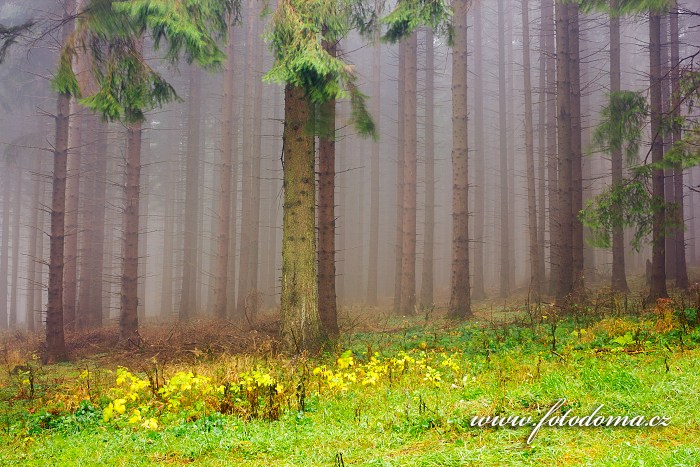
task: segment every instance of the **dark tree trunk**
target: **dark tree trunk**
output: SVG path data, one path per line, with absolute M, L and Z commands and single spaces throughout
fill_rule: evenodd
M 612 269 L 611 286 L 614 291 L 626 293 L 629 291 L 626 278 L 625 263 L 625 254 L 624 235 L 623 228 L 620 226 L 614 228 L 612 234 Z M 621 56 L 620 33 L 620 19 L 618 15 L 614 13 L 610 17 L 610 90 L 614 93 L 620 91 L 621 85 L 621 73 L 620 60 Z M 621 183 L 623 179 L 623 161 L 622 148 L 611 150 L 612 181 L 613 185 Z M 616 8 L 616 4 L 612 7 Z
M 403 246 L 403 205 L 404 201 L 403 194 L 405 146 L 405 123 L 406 117 L 405 113 L 406 101 L 405 85 L 406 77 L 405 67 L 407 46 L 405 40 L 401 40 L 399 44 L 398 60 L 397 103 L 397 155 L 396 204 L 397 210 L 395 244 L 394 298 L 393 309 L 395 314 L 401 314 Z
M 370 214 L 369 259 L 367 291 L 367 305 L 376 306 L 378 302 L 378 272 L 379 250 L 379 236 L 380 174 L 380 145 L 379 141 L 373 141 L 371 151 Z M 375 43 L 372 56 L 372 112 L 375 122 L 375 127 L 378 133 L 380 132 L 381 118 L 381 54 L 380 31 L 376 31 L 374 39 Z M 376 0 L 375 9 L 379 11 L 380 1 Z
M 499 239 L 500 259 L 500 296 L 507 297 L 510 293 L 510 286 L 512 279 L 510 275 L 511 267 L 509 260 L 509 250 L 511 242 L 510 234 L 509 199 L 508 169 L 508 137 L 506 103 L 507 99 L 506 90 L 505 28 L 505 0 L 498 0 L 498 45 L 499 67 L 499 149 L 500 155 L 499 159 L 500 201 L 500 235 Z
M 232 172 L 233 154 L 233 117 L 234 69 L 233 62 L 235 53 L 234 46 L 232 20 L 229 25 L 227 51 L 227 59 L 224 74 L 222 105 L 222 112 L 220 170 L 218 177 L 219 184 L 218 191 L 217 214 L 216 249 L 214 273 L 214 299 L 213 310 L 216 317 L 224 320 L 227 316 L 227 288 L 229 268 L 230 226 Z
M 67 353 L 65 345 L 63 321 L 63 289 L 65 222 L 67 164 L 70 104 L 70 96 L 66 94 L 59 94 L 57 100 L 57 109 L 55 117 L 55 139 L 53 157 L 53 168 L 51 214 L 48 298 L 46 317 L 46 342 L 47 348 L 46 361 L 50 363 L 67 360 Z M 64 22 L 62 29 L 62 44 L 66 42 L 73 29 L 73 20 L 71 20 L 75 7 L 75 0 L 66 0 Z
M 199 160 L 200 138 L 201 102 L 201 80 L 200 71 L 192 64 L 190 71 L 189 94 L 187 102 L 187 113 L 188 129 L 185 183 L 184 244 L 183 248 L 184 256 L 180 306 L 179 314 L 180 320 L 188 320 L 197 310 L 198 269 L 199 195 Z
M 573 256 L 572 252 L 573 224 L 572 220 L 573 208 L 572 166 L 571 83 L 569 58 L 570 54 L 569 28 L 570 18 L 570 7 L 566 4 L 557 4 L 556 11 L 557 84 L 558 134 L 558 186 L 557 233 L 553 242 L 555 253 L 553 261 L 557 262 L 558 284 L 556 296 L 558 301 L 562 301 L 573 291 Z
M 127 130 L 126 168 L 125 187 L 125 204 L 123 218 L 123 236 L 120 317 L 120 340 L 139 344 L 138 322 L 139 232 L 139 202 L 141 158 L 142 126 L 140 122 L 128 124 Z
M 544 22 L 543 26 L 545 38 L 544 49 L 546 56 L 546 85 L 545 89 L 546 99 L 546 142 L 547 164 L 547 190 L 549 201 L 548 217 L 549 235 L 549 262 L 550 266 L 549 285 L 549 293 L 555 293 L 558 286 L 559 270 L 558 247 L 556 243 L 558 238 L 558 167 L 557 144 L 558 138 L 557 131 L 558 127 L 557 123 L 556 70 L 555 29 L 554 0 L 542 0 Z
M 572 290 L 582 290 L 584 286 L 584 256 L 583 227 L 577 215 L 583 207 L 582 137 L 581 104 L 579 33 L 579 9 L 577 5 L 569 4 L 569 73 L 571 89 L 570 105 L 571 115 L 571 163 L 572 171 L 571 175 L 572 191 L 571 196 L 572 254 Z
M 655 12 L 650 12 L 649 19 L 650 33 L 649 37 L 650 59 L 650 100 L 652 145 L 651 149 L 652 163 L 660 163 L 663 159 L 663 136 L 661 131 L 662 105 L 661 43 L 661 16 Z M 664 190 L 664 169 L 655 169 L 652 173 L 652 195 L 659 204 L 653 215 L 652 237 L 652 265 L 650 287 L 650 299 L 667 298 L 665 264 L 665 244 L 664 225 L 665 221 Z
M 522 0 L 522 22 L 524 83 L 525 127 L 526 167 L 527 177 L 528 220 L 530 267 L 530 289 L 538 301 L 540 297 L 541 283 L 539 259 L 540 259 L 538 241 L 537 206 L 535 180 L 534 137 L 532 106 L 531 72 L 530 59 L 529 12 L 528 0 Z
M 471 295 L 474 299 L 481 299 L 485 297 L 484 276 L 484 249 L 485 241 L 484 237 L 485 201 L 486 178 L 485 173 L 484 114 L 483 83 L 484 79 L 483 62 L 483 43 L 482 2 L 475 2 L 473 6 L 474 16 L 474 110 L 474 177 L 475 181 L 474 200 L 474 242 L 472 246 L 474 255 L 473 274 L 472 280 L 473 288 Z
M 318 310 L 317 273 L 316 264 L 315 201 L 315 151 L 314 136 L 308 132 L 307 126 L 312 114 L 304 89 L 287 84 L 285 90 L 285 123 L 283 137 L 284 170 L 283 179 L 284 191 L 283 222 L 281 319 L 281 337 L 287 348 L 293 352 L 314 351 L 319 350 L 324 340 L 323 329 Z
M 434 244 L 435 222 L 435 171 L 434 148 L 434 49 L 432 29 L 426 28 L 425 48 L 426 46 L 425 73 L 425 154 L 424 158 L 425 174 L 425 213 L 424 220 L 422 280 L 421 285 L 421 305 L 428 308 L 434 304 Z
M 469 272 L 468 209 L 468 147 L 467 124 L 468 117 L 467 70 L 468 44 L 466 16 L 469 4 L 468 0 L 456 0 L 453 4 L 454 12 L 453 20 L 454 34 L 454 42 L 452 54 L 452 120 L 453 126 L 452 137 L 453 199 L 452 265 L 451 294 L 448 315 L 455 318 L 465 318 L 471 315 L 470 283 Z
M 416 101 L 417 91 L 417 34 L 415 30 L 407 39 L 406 44 L 405 77 L 405 124 L 403 184 L 402 247 L 401 292 L 401 313 L 405 315 L 411 315 L 415 313 L 416 297 L 416 238 L 417 176 L 417 125 L 416 121 L 417 107 Z
M 674 202 L 676 209 L 678 228 L 674 229 L 673 236 L 675 255 L 676 288 L 687 289 L 689 284 L 686 260 L 685 229 L 684 204 L 683 169 L 679 164 L 673 170 Z M 679 30 L 679 18 L 677 0 L 672 7 L 670 15 L 670 42 L 671 74 L 671 106 L 674 118 L 680 115 L 680 93 Z M 675 125 L 673 129 L 672 138 L 673 143 L 680 141 L 682 136 L 680 126 Z
M 334 98 L 322 105 L 321 114 L 323 129 L 323 133 L 319 138 L 319 165 L 318 240 L 319 244 L 318 259 L 318 303 L 320 318 L 325 332 L 328 336 L 337 337 L 338 331 L 335 279 L 336 275 L 335 264 L 335 127 L 336 123 L 335 112 L 336 102 Z M 330 56 L 336 56 L 336 44 L 324 42 L 323 46 Z

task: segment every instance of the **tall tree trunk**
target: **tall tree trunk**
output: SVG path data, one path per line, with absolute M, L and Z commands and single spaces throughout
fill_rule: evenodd
M 626 293 L 629 291 L 626 278 L 625 263 L 625 256 L 624 233 L 623 228 L 620 226 L 613 228 L 612 237 L 612 269 L 611 286 L 614 291 Z M 620 18 L 616 13 L 612 13 L 609 20 L 610 34 L 610 89 L 612 93 L 619 92 L 621 88 L 621 71 L 620 62 L 621 56 L 620 33 Z M 623 163 L 622 148 L 611 150 L 612 184 L 616 185 L 621 183 L 623 179 Z M 613 5 L 613 12 L 617 7 L 617 1 Z
M 540 293 L 544 292 L 545 279 L 546 275 L 545 270 L 545 239 L 546 229 L 545 225 L 546 219 L 546 177 L 545 173 L 546 161 L 546 103 L 547 99 L 546 84 L 547 59 L 545 51 L 546 35 L 546 25 L 547 19 L 545 15 L 545 8 L 540 4 L 540 28 L 538 41 L 539 51 L 538 100 L 538 124 L 537 131 L 538 135 L 537 172 L 537 202 L 538 210 L 537 215 L 538 259 L 540 283 Z
M 70 111 L 67 172 L 66 190 L 65 237 L 64 301 L 64 325 L 67 330 L 74 330 L 76 326 L 78 267 L 78 240 L 79 234 L 78 229 L 79 197 L 81 172 L 82 134 L 83 109 L 79 106 L 76 99 L 72 97 L 70 105 Z
M 283 221 L 281 317 L 282 317 L 281 334 L 282 339 L 288 349 L 297 352 L 318 350 L 324 340 L 323 329 L 318 310 L 317 272 L 316 265 L 315 200 L 315 151 L 314 136 L 308 132 L 307 126 L 311 116 L 310 105 L 302 88 L 288 84 L 285 88 L 285 123 L 283 136 L 284 172 L 283 176 L 284 192 Z
M 406 103 L 406 73 L 405 66 L 407 49 L 406 40 L 404 39 L 399 42 L 398 62 L 397 101 L 397 175 L 396 188 L 397 186 L 396 200 L 397 213 L 396 220 L 395 253 L 394 296 L 393 311 L 397 314 L 401 313 L 402 281 L 403 247 L 403 229 L 404 197 L 403 197 L 405 146 L 405 123 L 406 117 L 405 113 Z
M 683 171 L 682 166 L 676 165 L 673 170 L 674 201 L 676 209 L 678 228 L 674 229 L 673 238 L 675 254 L 676 288 L 687 289 L 689 284 L 686 260 L 685 231 L 684 202 Z M 679 54 L 679 23 L 678 2 L 674 1 L 670 14 L 670 41 L 671 77 L 671 105 L 674 117 L 678 117 L 680 113 L 680 68 Z M 673 128 L 672 139 L 673 143 L 680 141 L 682 136 L 680 126 L 676 124 Z
M 198 264 L 199 200 L 199 161 L 200 139 L 201 101 L 201 73 L 196 66 L 192 65 L 190 69 L 189 94 L 187 104 L 187 112 L 188 130 L 186 164 L 185 185 L 184 240 L 184 259 L 179 316 L 181 320 L 188 320 L 197 310 L 197 303 L 196 298 L 199 281 L 197 268 Z
M 539 300 L 541 283 L 539 259 L 540 259 L 538 243 L 537 209 L 535 179 L 534 138 L 532 107 L 530 52 L 529 11 L 528 0 L 522 0 L 522 17 L 524 88 L 525 137 L 526 159 L 529 237 L 530 271 L 530 288 L 535 295 L 535 299 Z
M 322 123 L 324 131 L 319 138 L 319 167 L 318 238 L 319 245 L 318 258 L 318 304 L 320 317 L 325 333 L 333 337 L 338 336 L 338 331 L 335 279 L 336 274 L 335 265 L 335 134 L 336 123 L 335 112 L 336 102 L 334 98 L 322 105 L 321 112 Z M 331 56 L 336 56 L 336 43 L 324 42 L 323 47 Z
M 216 250 L 214 274 L 214 301 L 213 310 L 216 317 L 220 319 L 225 319 L 227 314 L 227 290 L 230 240 L 229 236 L 231 204 L 232 166 L 233 156 L 233 116 L 234 70 L 233 63 L 235 52 L 233 38 L 233 21 L 229 18 L 227 57 L 224 74 L 222 105 L 221 147 L 220 160 L 221 167 L 218 177 L 219 183 L 218 192 L 217 215 Z
M 3 186 L 2 229 L 0 251 L 0 330 L 8 329 L 8 296 L 9 258 L 10 220 L 12 184 L 11 170 L 6 160 L 4 169 Z
M 660 163 L 663 159 L 663 136 L 661 130 L 662 104 L 661 43 L 661 17 L 658 12 L 651 11 L 649 15 L 649 24 L 650 32 L 649 36 L 650 62 L 650 100 L 652 145 L 651 149 L 652 163 Z M 653 214 L 652 239 L 652 265 L 650 289 L 650 299 L 664 298 L 668 296 L 666 288 L 664 227 L 665 221 L 665 208 L 663 204 L 664 194 L 664 174 L 663 169 L 655 169 L 652 173 L 652 195 L 660 204 Z
M 379 250 L 379 229 L 380 181 L 380 145 L 379 141 L 373 141 L 371 150 L 370 213 L 369 259 L 367 290 L 367 305 L 376 306 L 378 302 L 378 272 Z M 381 122 L 381 52 L 380 31 L 375 31 L 372 59 L 372 111 L 377 131 L 379 134 Z M 375 10 L 379 13 L 381 0 L 375 0 Z
M 20 245 L 20 229 L 21 219 L 20 215 L 22 200 L 22 190 L 23 186 L 22 179 L 22 171 L 21 166 L 17 165 L 12 172 L 15 181 L 13 209 L 12 250 L 12 284 L 10 292 L 10 304 L 8 316 L 10 329 L 17 329 L 17 309 L 19 288 L 19 267 Z
M 63 321 L 63 287 L 65 224 L 67 161 L 69 130 L 70 96 L 66 94 L 59 94 L 57 100 L 57 109 L 55 117 L 55 141 L 54 146 L 51 213 L 50 246 L 48 298 L 46 317 L 46 339 L 47 351 L 45 360 L 49 363 L 66 360 L 67 354 L 65 345 Z M 67 0 L 64 6 L 65 10 L 64 23 L 62 29 L 62 43 L 65 44 L 74 27 L 73 17 L 75 8 L 75 0 Z
M 569 58 L 570 54 L 569 27 L 570 20 L 569 16 L 570 10 L 568 4 L 558 3 L 556 7 L 557 90 L 558 128 L 558 185 L 557 234 L 554 244 L 556 253 L 554 260 L 558 265 L 558 285 L 556 295 L 559 302 L 564 299 L 572 292 L 573 286 L 572 252 L 573 226 L 572 218 L 573 210 L 571 110 L 571 83 Z
M 557 147 L 558 137 L 557 132 L 558 128 L 557 119 L 556 74 L 555 23 L 554 0 L 542 0 L 544 22 L 543 26 L 545 39 L 544 46 L 546 57 L 546 142 L 547 164 L 547 189 L 549 201 L 548 219 L 549 231 L 549 262 L 550 266 L 549 285 L 549 293 L 555 293 L 558 286 L 559 270 L 559 260 L 557 256 L 558 220 L 558 152 Z
M 128 123 L 127 130 L 126 169 L 125 186 L 125 204 L 123 218 L 124 229 L 123 234 L 122 263 L 120 317 L 120 339 L 132 341 L 137 344 L 141 341 L 138 332 L 138 294 L 139 238 L 139 202 L 141 157 L 142 123 Z
M 246 38 L 246 69 L 244 95 L 243 140 L 242 181 L 242 205 L 239 270 L 238 282 L 237 317 L 241 319 L 250 319 L 246 305 L 249 295 L 253 290 L 253 270 L 257 261 L 255 246 L 257 242 L 255 235 L 254 216 L 255 193 L 254 167 L 260 156 L 256 150 L 256 141 L 259 137 L 259 129 L 257 123 L 257 108 L 255 100 L 260 79 L 256 73 L 257 23 L 255 2 L 250 1 L 248 6 L 249 20 Z
M 164 178 L 162 183 L 165 190 L 163 230 L 163 252 L 162 271 L 160 316 L 165 319 L 173 312 L 174 250 L 175 222 L 174 223 L 175 209 L 175 200 L 177 191 L 176 172 L 170 165 L 176 161 L 171 159 L 166 162 L 161 172 Z M 175 144 L 169 143 L 166 150 L 170 155 L 175 145 Z M 168 141 L 177 140 L 173 138 Z
M 405 315 L 411 315 L 415 313 L 416 297 L 416 241 L 417 173 L 417 124 L 416 120 L 417 108 L 417 34 L 415 30 L 407 39 L 406 44 L 405 79 L 405 124 L 403 184 L 403 205 L 402 228 L 403 232 L 402 251 L 401 298 L 401 313 Z
M 432 29 L 426 28 L 425 48 L 426 52 L 425 69 L 425 154 L 424 158 L 425 174 L 425 200 L 423 265 L 422 270 L 421 293 L 421 306 L 430 307 L 434 302 L 434 243 L 435 221 L 435 171 L 434 148 L 434 49 Z
M 582 290 L 584 286 L 584 257 L 583 226 L 577 216 L 583 207 L 582 140 L 581 103 L 580 69 L 579 62 L 580 58 L 579 43 L 579 9 L 577 4 L 569 4 L 569 73 L 571 89 L 570 106 L 571 114 L 571 162 L 572 172 L 571 176 L 572 190 L 571 202 L 572 248 L 572 289 Z
M 468 0 L 457 0 L 453 3 L 454 13 L 453 19 L 454 39 L 452 58 L 452 157 L 453 179 L 453 214 L 451 294 L 448 315 L 455 318 L 465 318 L 471 315 L 470 281 L 469 274 L 468 208 L 468 143 L 467 122 L 468 118 L 467 69 L 468 45 L 466 16 L 469 4 Z
M 34 332 L 36 328 L 36 315 L 38 314 L 36 298 L 37 296 L 37 289 L 41 290 L 40 281 L 37 281 L 37 271 L 40 271 L 40 259 L 38 253 L 38 244 L 42 241 L 43 233 L 43 226 L 39 221 L 44 219 L 40 215 L 42 200 L 42 181 L 40 176 L 41 166 L 41 159 L 38 157 L 34 157 L 32 163 L 32 178 L 31 215 L 29 235 L 29 254 L 27 271 L 26 324 L 28 331 Z
M 480 299 L 485 297 L 484 277 L 484 220 L 486 215 L 485 208 L 485 186 L 486 182 L 485 171 L 484 114 L 483 83 L 484 79 L 483 62 L 483 39 L 482 2 L 475 2 L 473 6 L 474 16 L 474 136 L 474 160 L 475 197 L 474 238 L 473 251 L 474 255 L 473 276 L 473 289 L 471 295 L 474 299 Z
M 137 285 L 138 303 L 138 316 L 139 322 L 144 323 L 146 316 L 146 296 L 148 273 L 148 254 L 149 210 L 149 195 L 148 188 L 151 184 L 148 172 L 139 174 L 143 182 L 140 181 L 141 188 L 139 195 L 139 227 L 142 232 L 139 238 L 139 246 L 138 255 L 140 272 Z M 142 153 L 141 158 L 147 160 L 149 155 L 148 150 L 149 144 L 147 139 L 144 143 L 142 140 L 142 146 L 145 150 L 146 154 Z M 143 165 L 147 167 L 147 162 Z
M 94 191 L 92 197 L 95 208 L 93 214 L 94 215 L 91 245 L 91 259 L 89 269 L 91 273 L 90 287 L 91 291 L 89 309 L 90 315 L 88 323 L 89 327 L 98 328 L 102 326 L 104 310 L 103 297 L 105 278 L 104 270 L 106 218 L 106 204 L 108 148 L 108 124 L 103 122 L 97 122 L 98 116 L 92 116 L 96 121 L 97 131 L 96 135 L 97 141 L 95 147 L 96 156 L 93 175 L 94 179 Z
M 500 296 L 505 297 L 510 294 L 510 285 L 512 280 L 510 276 L 511 266 L 509 262 L 509 250 L 511 242 L 510 233 L 508 170 L 508 136 L 506 108 L 506 70 L 505 47 L 505 0 L 498 0 L 498 36 L 499 70 L 499 119 L 500 165 L 499 169 L 500 173 L 500 287 Z

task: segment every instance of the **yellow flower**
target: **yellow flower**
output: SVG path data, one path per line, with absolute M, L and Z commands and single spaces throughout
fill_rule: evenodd
M 152 430 L 154 430 L 158 428 L 158 421 L 153 418 L 147 418 L 141 425 L 141 427 Z

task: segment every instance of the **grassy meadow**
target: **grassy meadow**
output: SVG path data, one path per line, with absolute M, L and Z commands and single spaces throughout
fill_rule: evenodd
M 474 320 L 465 323 L 451 322 L 432 310 L 414 317 L 398 318 L 374 312 L 349 312 L 344 320 L 347 332 L 335 346 L 320 356 L 289 357 L 277 352 L 274 340 L 262 331 L 230 336 L 231 346 L 211 338 L 194 324 L 187 331 L 173 330 L 157 339 L 144 331 L 146 345 L 141 349 L 89 347 L 90 335 L 72 336 L 74 362 L 42 367 L 32 336 L 4 336 L 5 370 L 0 378 L 0 465 L 219 465 L 282 466 L 640 465 L 700 466 L 700 329 L 693 297 L 677 298 L 648 307 L 606 296 L 560 317 L 552 306 L 482 307 Z M 668 417 L 668 427 L 615 427 L 543 426 L 528 444 L 533 427 L 473 426 L 473 416 L 528 416 L 536 424 L 560 398 L 567 400 L 550 415 L 586 416 L 602 404 L 597 416 Z

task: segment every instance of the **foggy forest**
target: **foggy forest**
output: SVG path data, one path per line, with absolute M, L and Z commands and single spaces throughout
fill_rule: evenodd
M 174 462 L 207 465 L 699 465 L 700 359 L 700 7 L 693 0 L 0 0 L 0 367 L 0 465 L 151 465 Z

